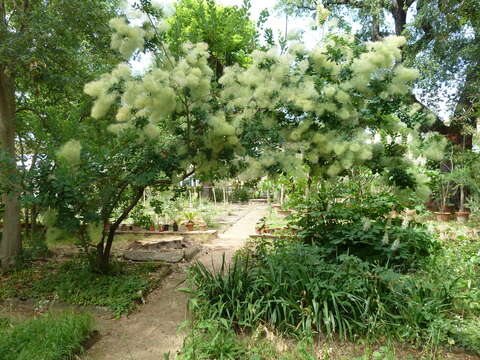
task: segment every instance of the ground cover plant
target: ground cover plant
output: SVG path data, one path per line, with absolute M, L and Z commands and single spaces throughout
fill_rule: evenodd
M 378 340 L 392 338 L 404 342 L 435 349 L 448 344 L 457 344 L 478 353 L 479 336 L 478 327 L 478 269 L 472 274 L 471 261 L 478 261 L 478 255 L 464 258 L 452 274 L 452 268 L 439 264 L 449 258 L 450 262 L 459 260 L 448 252 L 435 259 L 417 274 L 400 274 L 388 268 L 367 263 L 354 256 L 342 255 L 334 262 L 327 262 L 321 258 L 321 250 L 311 245 L 293 244 L 282 244 L 255 259 L 237 259 L 230 270 L 222 269 L 216 274 L 199 265 L 192 268 L 191 278 L 196 288 L 193 306 L 196 315 L 203 319 L 218 319 L 239 330 L 252 329 L 262 323 L 288 335 L 319 333 L 323 336 L 337 334 L 344 338 L 374 337 Z
M 2 360 L 30 360 L 34 359 L 51 360 L 76 359 L 75 355 L 81 352 L 86 341 L 92 333 L 94 328 L 94 322 L 92 316 L 86 313 L 82 314 L 65 312 L 61 313 L 50 313 L 28 320 L 16 325 L 0 326 L 0 352 Z
M 103 276 L 92 271 L 85 259 L 77 258 L 63 263 L 51 262 L 36 264 L 0 277 L 0 301 L 9 298 L 48 300 L 56 300 L 72 304 L 84 306 L 92 305 L 106 307 L 116 316 L 127 314 L 135 309 L 152 290 L 159 286 L 160 282 L 170 269 L 166 266 L 159 264 L 133 264 L 127 263 L 115 266 L 112 272 Z
M 405 218 L 391 219 L 391 209 L 402 210 L 399 203 L 385 193 L 372 195 L 364 191 L 361 202 L 356 191 L 348 197 L 329 188 L 328 196 L 321 193 L 299 209 L 297 217 L 292 218 L 298 237 L 293 240 L 258 240 L 252 250 L 240 252 L 232 265 L 212 271 L 198 263 L 189 270 L 194 296 L 191 307 L 198 319 L 216 319 L 240 332 L 249 331 L 260 326 L 266 326 L 286 336 L 325 338 L 333 336 L 352 340 L 395 341 L 436 351 L 442 347 L 456 345 L 479 354 L 480 279 L 480 245 L 477 235 L 441 237 L 435 227 L 417 224 L 412 220 L 405 224 Z M 384 238 L 387 231 L 393 238 Z

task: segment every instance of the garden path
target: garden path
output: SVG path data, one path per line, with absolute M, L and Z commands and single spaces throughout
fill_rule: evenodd
M 161 287 L 150 294 L 146 300 L 146 304 L 140 307 L 138 311 L 128 317 L 117 320 L 101 317 L 97 321 L 100 338 L 87 352 L 83 358 L 85 360 L 158 360 L 165 359 L 164 353 L 171 353 L 170 357 L 166 359 L 174 359 L 176 353 L 182 346 L 184 335 L 177 329 L 187 318 L 187 307 L 188 295 L 178 290 L 185 286 L 185 266 L 178 266 L 164 281 Z M 204 245 L 204 250 L 198 259 L 207 266 L 218 268 L 221 264 L 224 253 L 228 263 L 235 251 L 241 248 L 245 243 L 249 236 L 255 232 L 255 225 L 266 212 L 266 205 L 259 204 L 250 206 L 248 211 L 224 233 L 219 235 L 219 239 Z

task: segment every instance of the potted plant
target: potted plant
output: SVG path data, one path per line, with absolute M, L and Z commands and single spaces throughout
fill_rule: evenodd
M 185 225 L 187 229 L 187 231 L 193 231 L 194 225 L 195 227 L 195 222 L 197 218 L 197 216 L 196 212 L 189 210 L 191 211 L 185 211 L 183 214 L 185 221 L 183 225 Z
M 472 175 L 469 168 L 465 167 L 457 167 L 451 174 L 451 179 L 454 184 L 454 189 L 459 191 L 459 208 L 456 213 L 457 221 L 463 223 L 467 222 L 470 214 L 465 208 L 465 201 L 466 203 L 465 194 L 465 190 L 471 183 Z
M 169 218 L 168 214 L 164 214 L 161 220 L 162 222 L 158 224 L 159 231 L 166 232 L 164 231 L 169 231 L 170 226 L 169 222 Z
M 448 208 L 450 204 L 449 201 L 451 194 L 452 196 L 453 185 L 450 173 L 446 173 L 438 172 L 437 175 L 437 184 L 438 188 L 437 194 L 440 198 L 439 211 L 435 212 L 436 217 L 437 221 L 447 221 L 450 219 L 451 213 Z
M 178 223 L 174 220 L 172 226 L 173 231 L 175 232 L 179 231 Z
M 266 217 L 262 217 L 257 223 L 255 229 L 257 234 L 261 234 L 265 232 L 266 228 Z
M 462 223 L 468 221 L 470 214 L 465 208 L 467 189 L 470 196 L 478 191 L 478 183 L 476 180 L 476 173 L 474 169 L 478 166 L 478 156 L 470 151 L 466 151 L 464 147 L 462 151 L 458 151 L 455 155 L 455 167 L 451 174 L 451 179 L 454 184 L 459 196 L 459 207 L 456 213 L 457 221 L 462 222 Z

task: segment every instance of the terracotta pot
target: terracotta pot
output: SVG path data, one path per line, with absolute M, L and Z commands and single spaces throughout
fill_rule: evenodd
M 437 221 L 440 221 L 445 222 L 450 220 L 451 213 L 449 212 L 435 212 L 436 217 Z
M 149 227 L 149 231 L 155 231 L 155 225 L 154 227 L 153 225 Z
M 468 221 L 470 213 L 468 212 L 462 212 L 460 211 L 455 213 L 456 215 L 457 221 L 461 223 L 466 223 Z
M 185 225 L 187 229 L 187 231 L 193 231 L 194 225 L 196 225 L 192 222 L 187 222 L 189 223 L 185 223 Z

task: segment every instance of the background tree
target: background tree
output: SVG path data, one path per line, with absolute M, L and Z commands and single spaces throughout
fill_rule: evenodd
M 454 1 L 372 0 L 367 1 L 345 0 L 280 0 L 278 6 L 283 10 L 296 15 L 323 13 L 324 8 L 332 12 L 330 16 L 341 20 L 340 24 L 350 25 L 344 20 L 346 14 L 362 27 L 358 34 L 364 39 L 376 39 L 393 34 L 407 36 L 407 42 L 404 47 L 406 65 L 421 69 L 416 93 L 412 101 L 427 106 L 438 115 L 439 111 L 438 102 L 445 102 L 446 95 L 450 97 L 450 105 L 454 110 L 453 114 L 454 124 L 447 127 L 438 117 L 432 129 L 440 131 L 458 144 L 464 141 L 471 145 L 471 137 L 462 135 L 460 124 L 470 124 L 474 121 L 473 108 L 478 86 L 478 22 L 480 11 L 473 0 Z M 450 88 L 449 92 L 441 91 Z M 409 16 L 412 20 L 407 22 Z M 393 22 L 394 26 L 388 25 Z
M 100 51 L 107 48 L 103 35 L 107 31 L 106 20 L 115 13 L 116 1 L 91 0 L 76 2 L 59 0 L 53 1 L 2 1 L 0 3 L 0 134 L 2 198 L 5 206 L 3 236 L 0 254 L 0 260 L 4 268 L 13 263 L 21 248 L 19 220 L 19 195 L 21 191 L 19 174 L 17 167 L 17 145 L 18 111 L 24 111 L 18 107 L 19 94 L 26 99 L 33 99 L 41 96 L 40 85 L 51 86 L 61 91 L 63 85 L 79 78 L 73 76 L 76 69 L 81 69 L 79 62 L 84 61 L 78 55 L 86 47 L 94 48 Z
M 175 14 L 167 20 L 169 28 L 166 34 L 172 53 L 180 53 L 181 46 L 187 42 L 195 43 L 202 42 L 208 44 L 209 60 L 209 65 L 215 72 L 215 77 L 217 81 L 223 74 L 223 68 L 237 63 L 245 67 L 249 62 L 249 54 L 258 47 L 258 33 L 254 23 L 249 18 L 250 1 L 245 1 L 241 7 L 233 6 L 222 6 L 211 0 L 181 0 L 175 4 Z

